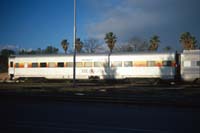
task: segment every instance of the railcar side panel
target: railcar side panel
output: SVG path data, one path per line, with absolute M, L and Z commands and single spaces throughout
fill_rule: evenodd
M 200 79 L 200 50 L 184 50 L 182 54 L 181 55 L 181 76 L 182 80 L 187 81 L 193 81 L 197 79 Z
M 113 78 L 117 79 L 130 78 L 156 78 L 169 79 L 173 79 L 175 75 L 175 53 L 152 53 L 150 54 L 113 54 L 109 56 L 105 54 L 99 55 L 78 55 L 76 58 L 76 75 L 77 79 L 87 79 L 91 77 L 99 77 L 100 79 Z M 42 77 L 52 79 L 73 79 L 73 56 L 69 55 L 65 55 L 59 56 L 60 55 L 50 56 L 42 56 L 18 56 L 10 58 L 13 63 L 13 68 L 9 67 L 9 74 L 13 74 L 14 78 L 27 77 Z M 110 63 L 107 62 L 110 60 Z M 110 66 L 107 65 L 110 64 Z

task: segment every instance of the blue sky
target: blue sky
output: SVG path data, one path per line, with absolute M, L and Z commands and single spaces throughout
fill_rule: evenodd
M 168 45 L 176 49 L 181 49 L 179 42 L 180 33 L 188 31 L 200 41 L 200 7 L 199 9 L 200 1 L 198 0 L 77 0 L 77 36 L 83 40 L 92 37 L 100 39 L 102 42 L 106 32 L 112 31 L 117 35 L 119 44 L 125 42 L 130 38 L 136 36 L 148 40 L 152 35 L 156 35 L 160 36 L 161 44 L 161 48 Z M 57 47 L 62 51 L 60 44 L 62 39 L 67 39 L 72 46 L 73 34 L 73 0 L 0 0 L 0 47 L 8 46 L 13 47 L 11 46 L 22 48 L 31 49 L 44 48 L 49 45 Z

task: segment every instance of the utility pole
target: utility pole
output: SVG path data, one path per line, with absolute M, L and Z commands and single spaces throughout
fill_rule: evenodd
M 74 39 L 73 37 L 74 43 L 74 47 L 72 48 L 74 48 L 73 63 L 73 86 L 75 89 L 76 83 L 76 46 L 75 48 L 76 42 L 76 0 L 74 0 Z

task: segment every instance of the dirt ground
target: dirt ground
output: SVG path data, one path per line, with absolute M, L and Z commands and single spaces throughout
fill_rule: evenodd
M 8 73 L 0 73 L 0 80 L 2 81 L 10 79 L 9 78 Z

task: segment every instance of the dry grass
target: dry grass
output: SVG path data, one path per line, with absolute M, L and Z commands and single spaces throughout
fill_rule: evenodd
M 8 73 L 0 73 L 0 80 L 3 80 L 4 81 L 9 79 Z

